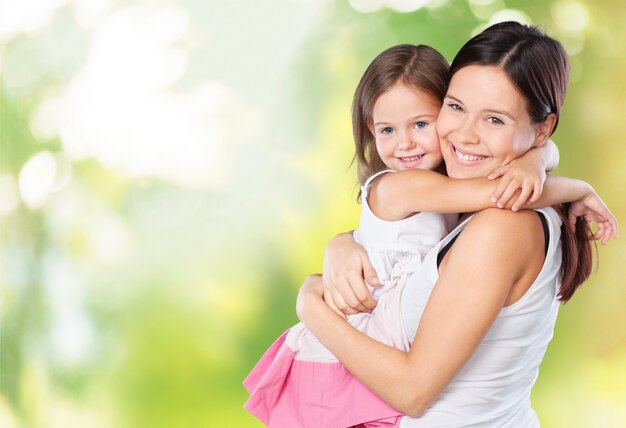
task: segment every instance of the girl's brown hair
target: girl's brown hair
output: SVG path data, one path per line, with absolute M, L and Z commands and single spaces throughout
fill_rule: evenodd
M 355 144 L 355 154 L 352 162 L 357 161 L 357 166 L 359 182 L 363 185 L 369 176 L 386 168 L 377 151 L 374 137 L 367 126 L 373 122 L 372 116 L 373 108 L 376 100 L 398 82 L 422 90 L 435 97 L 442 104 L 447 88 L 448 63 L 438 51 L 428 46 L 404 44 L 389 48 L 377 56 L 367 68 L 356 89 L 352 106 L 352 114 L 353 132 Z
M 560 112 L 565 96 L 569 79 L 569 64 L 566 52 L 561 44 L 548 36 L 535 27 L 523 25 L 516 22 L 503 22 L 490 27 L 467 42 L 457 54 L 450 67 L 448 82 L 457 71 L 468 65 L 496 66 L 504 71 L 525 97 L 528 114 L 534 123 L 544 122 L 550 113 L 557 115 L 552 133 L 556 129 Z M 567 219 L 569 204 L 556 208 L 564 222 L 561 227 L 562 259 L 562 283 L 558 298 L 564 302 L 568 301 L 576 290 L 590 275 L 592 268 L 591 230 L 583 219 L 578 219 L 574 230 L 570 228 Z

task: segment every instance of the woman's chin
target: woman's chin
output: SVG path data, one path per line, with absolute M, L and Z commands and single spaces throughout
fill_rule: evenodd
M 452 167 L 447 167 L 447 174 L 450 178 L 459 179 L 465 179 L 485 177 L 489 174 L 486 173 L 482 173 L 482 169 L 469 170 L 456 168 Z

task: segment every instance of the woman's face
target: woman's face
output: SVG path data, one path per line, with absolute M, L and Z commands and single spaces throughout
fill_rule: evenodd
M 469 65 L 457 71 L 452 78 L 436 124 L 442 152 L 448 175 L 454 178 L 470 178 L 486 176 L 495 169 L 521 156 L 534 146 L 543 144 L 545 140 L 539 129 L 542 125 L 533 124 L 527 111 L 524 97 L 500 68 L 489 66 Z

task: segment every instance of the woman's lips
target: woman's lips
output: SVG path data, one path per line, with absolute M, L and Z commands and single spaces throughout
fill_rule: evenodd
M 457 148 L 451 143 L 449 143 L 450 149 L 452 153 L 453 157 L 458 163 L 462 165 L 466 165 L 470 166 L 478 164 L 490 157 L 473 153 L 462 151 Z

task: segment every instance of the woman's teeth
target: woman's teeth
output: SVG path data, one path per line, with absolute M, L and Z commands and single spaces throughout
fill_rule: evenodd
M 486 156 L 478 156 L 466 154 L 461 152 L 457 149 L 455 147 L 455 152 L 458 158 L 465 161 L 477 161 L 482 160 L 486 158 Z
M 423 155 L 416 155 L 418 156 L 406 157 L 400 157 L 401 161 L 406 162 L 410 162 L 419 160 Z

